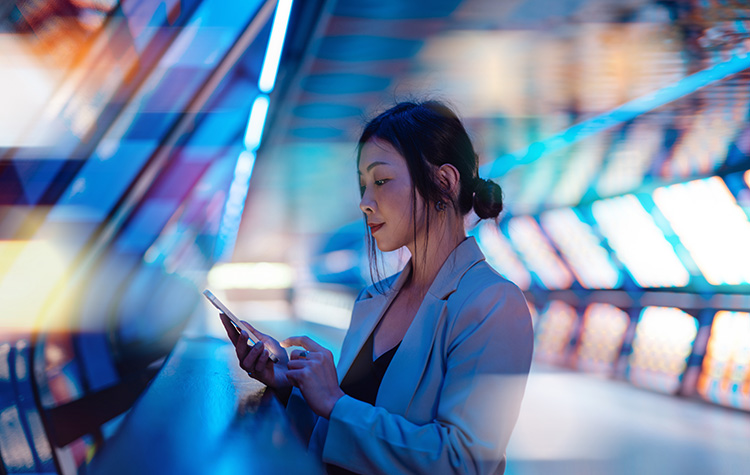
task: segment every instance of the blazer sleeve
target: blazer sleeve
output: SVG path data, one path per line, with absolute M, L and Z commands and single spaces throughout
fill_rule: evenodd
M 319 417 L 312 410 L 307 403 L 299 388 L 294 387 L 286 404 L 286 413 L 294 429 L 304 442 L 309 442 L 314 429 Z M 370 287 L 365 287 L 360 291 L 355 300 L 355 304 L 361 300 L 365 296 L 370 295 Z
M 528 308 L 520 290 L 514 284 L 505 281 L 486 287 L 465 299 L 459 309 L 450 332 L 446 351 L 446 368 L 435 419 L 429 423 L 421 425 L 413 423 L 401 416 L 346 396 L 337 402 L 331 414 L 323 454 L 323 460 L 357 471 L 386 474 L 399 473 L 431 474 L 440 473 L 496 473 L 504 464 L 506 447 L 517 418 L 530 366 L 533 346 L 533 333 Z

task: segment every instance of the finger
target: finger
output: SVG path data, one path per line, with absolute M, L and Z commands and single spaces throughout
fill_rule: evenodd
M 261 351 L 256 361 L 255 366 L 255 372 L 264 372 L 268 367 L 269 360 L 269 356 L 268 351 Z M 262 342 L 258 344 L 262 345 Z M 261 350 L 263 347 L 261 345 Z
M 299 359 L 308 357 L 311 353 L 310 354 L 308 350 L 304 350 L 296 349 L 291 352 L 290 359 Z
M 246 355 L 242 358 L 241 362 L 241 366 L 247 371 L 251 372 L 255 371 L 255 367 L 257 359 L 260 356 L 260 352 L 254 345 Z
M 327 349 L 320 345 L 313 340 L 307 336 L 294 336 L 286 339 L 281 342 L 282 346 L 286 347 L 293 346 L 300 346 L 306 349 L 312 351 L 324 351 Z
M 239 337 L 239 334 L 236 328 L 225 314 L 220 313 L 220 319 L 231 341 L 235 346 Z
M 268 335 L 265 334 L 259 331 L 252 325 L 246 321 L 244 320 L 240 320 L 240 321 L 246 328 L 246 329 L 250 335 L 255 335 L 259 340 L 268 338 Z
M 290 360 L 287 364 L 287 367 L 291 370 L 297 370 L 306 368 L 309 366 L 310 362 L 304 359 L 298 359 L 294 360 Z
M 239 335 L 237 339 L 237 343 L 235 345 L 237 352 L 238 356 L 242 357 L 246 355 L 249 350 L 250 346 L 248 344 L 248 337 L 244 329 Z
M 302 369 L 295 370 L 291 370 L 286 373 L 287 380 L 295 386 L 302 390 L 305 385 L 306 375 L 306 370 Z

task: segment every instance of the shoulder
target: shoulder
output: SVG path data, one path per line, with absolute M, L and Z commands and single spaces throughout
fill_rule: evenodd
M 464 306 L 469 305 L 492 305 L 499 302 L 505 301 L 516 304 L 522 304 L 527 309 L 523 293 L 519 287 L 499 274 L 485 261 L 481 261 L 469 269 L 463 276 L 459 282 L 454 293 L 449 297 L 449 301 L 454 305 Z
M 360 301 L 369 299 L 378 295 L 385 295 L 392 289 L 394 284 L 403 271 L 401 271 L 373 284 L 372 284 L 362 289 L 355 300 L 355 304 Z
M 447 302 L 450 326 L 453 334 L 469 331 L 480 326 L 487 328 L 506 329 L 511 326 L 530 327 L 531 319 L 527 303 L 523 293 L 517 285 L 498 274 L 486 261 L 481 261 L 468 270 L 459 282 L 455 292 L 449 296 Z

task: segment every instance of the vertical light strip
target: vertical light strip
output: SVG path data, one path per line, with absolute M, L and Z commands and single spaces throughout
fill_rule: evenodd
M 253 170 L 256 156 L 253 152 L 243 151 L 238 158 L 232 183 L 230 187 L 217 241 L 216 257 L 220 259 L 222 257 L 231 257 L 244 208 L 245 201 L 249 187 L 249 184 Z
M 270 105 L 268 95 L 262 94 L 257 96 L 252 106 L 247 128 L 244 139 L 244 144 L 246 149 L 253 152 L 257 150 L 260 144 L 269 106 Z
M 293 0 L 278 0 L 276 10 L 258 84 L 261 93 L 256 98 L 252 106 L 244 139 L 245 150 L 241 154 L 238 160 L 226 205 L 217 241 L 216 255 L 219 260 L 223 257 L 231 256 L 237 236 L 252 173 L 256 158 L 256 153 L 260 145 L 270 103 L 268 95 L 274 88 L 282 51 L 290 16 Z
M 288 25 L 292 4 L 292 0 L 279 0 L 274 18 L 270 36 L 259 81 L 259 88 L 261 92 L 268 93 L 273 90 L 278 70 L 281 55 Z

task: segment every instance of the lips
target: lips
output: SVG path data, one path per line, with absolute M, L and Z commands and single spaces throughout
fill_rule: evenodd
M 383 223 L 376 223 L 378 224 L 372 223 L 368 223 L 369 228 L 370 226 L 371 233 L 373 233 L 373 234 L 385 224 Z

